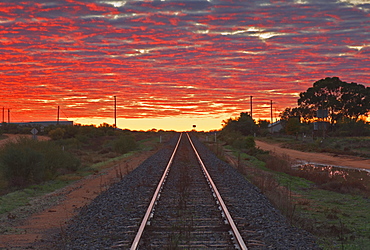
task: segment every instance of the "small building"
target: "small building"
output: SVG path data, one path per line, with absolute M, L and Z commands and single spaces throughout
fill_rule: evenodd
M 280 121 L 277 121 L 273 123 L 268 125 L 269 132 L 272 133 L 277 133 L 281 131 L 284 127 L 283 125 L 283 121 L 279 120 Z
M 52 125 L 64 125 L 73 126 L 73 121 L 37 121 L 35 122 L 27 122 L 15 123 L 11 123 L 9 124 L 13 124 L 21 126 L 27 126 L 31 127 L 40 126 L 46 127 Z

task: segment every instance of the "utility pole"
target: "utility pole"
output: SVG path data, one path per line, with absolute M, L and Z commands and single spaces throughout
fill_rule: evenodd
M 3 107 L 2 119 L 2 123 L 5 123 L 5 108 Z
M 58 106 L 57 117 L 57 125 L 59 125 L 59 121 L 60 111 L 60 106 Z
M 8 122 L 10 125 L 10 109 L 8 109 Z
M 270 105 L 271 109 L 270 107 L 271 119 L 271 125 L 273 122 L 273 110 L 272 105 L 273 103 L 271 99 L 270 101 Z
M 253 120 L 252 109 L 252 100 L 253 96 L 250 96 L 250 115 Z
M 117 114 L 116 107 L 116 96 L 114 96 L 114 126 L 116 129 L 117 125 L 116 118 Z

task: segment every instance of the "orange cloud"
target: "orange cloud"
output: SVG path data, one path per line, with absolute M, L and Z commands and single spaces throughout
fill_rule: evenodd
M 270 100 L 273 100 L 274 118 L 286 107 L 296 106 L 299 91 L 305 91 L 315 81 L 325 77 L 337 76 L 348 82 L 357 82 L 369 86 L 369 34 L 367 26 L 362 24 L 369 21 L 369 15 L 361 8 L 343 6 L 339 3 L 326 3 L 326 8 L 312 4 L 271 3 L 264 5 L 245 1 L 216 3 L 206 1 L 197 3 L 186 1 L 145 2 L 129 1 L 119 4 L 113 1 L 92 1 L 59 0 L 51 2 L 38 3 L 26 2 L 0 2 L 0 90 L 3 97 L 0 107 L 10 108 L 13 121 L 46 120 L 55 119 L 57 105 L 61 106 L 66 119 L 87 119 L 94 117 L 102 120 L 111 118 L 113 113 L 113 95 L 118 97 L 119 119 L 161 119 L 167 117 L 183 117 L 218 119 L 237 115 L 241 112 L 249 111 L 249 97 L 253 96 L 253 112 L 255 118 L 270 118 Z

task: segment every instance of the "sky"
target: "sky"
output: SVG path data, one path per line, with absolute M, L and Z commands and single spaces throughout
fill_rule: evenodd
M 26 1 L 2 0 L 0 4 L 0 108 L 3 107 L 3 120 L 13 122 L 46 121 L 56 120 L 58 107 L 61 120 L 69 120 L 81 124 L 114 124 L 114 96 L 116 96 L 118 127 L 136 130 L 162 129 L 167 130 L 190 130 L 194 124 L 198 130 L 221 129 L 222 120 L 237 116 L 242 112 L 250 112 L 250 99 L 252 95 L 252 115 L 254 119 L 270 119 L 271 101 L 274 122 L 286 107 L 296 107 L 299 93 L 307 90 L 314 82 L 327 77 L 337 76 L 343 81 L 370 86 L 370 0 L 288 0 L 284 1 L 266 0 L 253 1 L 247 0 L 129 0 L 125 1 L 103 0 L 54 0 Z

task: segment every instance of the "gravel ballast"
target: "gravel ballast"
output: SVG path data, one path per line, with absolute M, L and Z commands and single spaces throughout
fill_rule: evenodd
M 65 232 L 59 236 L 59 241 L 55 247 L 59 249 L 111 249 L 115 247 L 119 249 L 125 249 L 132 241 L 158 182 L 167 164 L 178 138 L 176 135 L 154 155 L 150 157 L 137 168 L 92 201 L 90 205 L 81 210 L 78 216 L 72 220 Z M 265 196 L 254 186 L 247 181 L 244 177 L 228 164 L 220 160 L 207 148 L 192 135 L 193 141 L 219 190 L 246 243 L 250 249 L 318 249 L 313 236 L 302 230 L 290 226 L 284 216 L 272 206 Z

